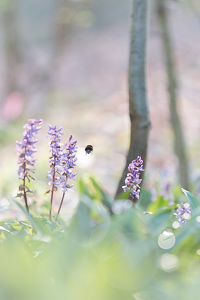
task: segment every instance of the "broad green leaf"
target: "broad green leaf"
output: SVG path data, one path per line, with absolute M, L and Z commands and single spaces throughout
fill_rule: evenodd
M 169 205 L 169 201 L 164 199 L 164 197 L 162 196 L 158 196 L 155 202 L 150 202 L 152 203 L 148 206 L 147 210 L 153 212 L 153 213 L 157 211 L 158 209 L 162 209 L 163 207 L 167 207 Z
M 111 209 L 112 207 L 112 199 L 104 190 L 96 181 L 93 177 L 90 177 L 90 179 L 96 191 L 100 194 L 102 202 L 107 208 Z
M 182 188 L 181 190 L 182 190 L 186 197 L 189 202 L 189 203 L 191 207 L 191 209 L 196 209 L 194 208 L 200 207 L 200 202 L 193 194 L 186 190 Z
M 81 202 L 88 207 L 90 211 L 95 213 L 100 216 L 104 218 L 107 218 L 108 217 L 108 213 L 104 206 L 103 206 L 100 201 L 99 204 L 96 202 L 92 201 L 92 199 L 85 195 L 84 194 L 81 198 Z
M 170 223 L 169 221 L 171 214 L 171 209 L 169 208 L 163 208 L 163 209 L 159 211 L 152 215 L 149 215 L 147 216 L 149 221 L 148 224 L 149 227 L 152 235 L 156 235 L 160 233 L 167 228 L 170 227 Z
M 11 231 L 10 231 L 4 227 L 2 226 L 0 226 L 0 230 L 1 230 L 11 233 Z
M 148 206 L 152 204 L 151 196 L 151 192 L 142 188 L 140 196 L 140 199 L 138 201 L 138 205 L 144 210 L 146 210 Z
M 80 194 L 82 195 L 86 195 L 90 198 L 94 198 L 94 194 L 91 190 L 91 188 L 85 181 L 80 178 L 78 181 L 79 191 Z
M 130 191 L 130 190 L 125 191 L 127 192 L 122 191 L 119 195 L 116 200 L 125 200 L 129 199 Z
M 111 210 L 112 206 L 112 202 L 113 200 L 104 190 L 97 182 L 93 177 L 91 177 L 86 181 L 81 179 L 78 181 L 79 185 L 79 191 L 81 195 L 82 196 L 86 196 L 90 199 L 94 201 L 101 201 L 104 206 L 110 210 Z
M 33 228 L 36 232 L 42 232 L 42 228 L 39 225 L 39 224 L 33 216 L 28 212 L 27 211 L 20 203 L 13 199 L 12 199 L 14 202 L 26 216 Z
M 21 228 L 22 228 L 20 224 L 17 220 L 12 220 L 14 221 L 10 224 L 13 229 L 17 230 L 21 230 Z
M 29 222 L 25 221 L 19 221 L 20 224 L 27 228 L 32 229 L 33 228 L 31 224 Z

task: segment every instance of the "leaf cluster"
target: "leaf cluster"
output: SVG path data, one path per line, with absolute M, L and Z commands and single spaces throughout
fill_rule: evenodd
M 118 202 L 114 203 L 112 199 L 95 179 L 91 177 L 87 180 L 79 180 L 79 189 L 80 201 L 76 211 L 67 224 L 60 218 L 59 223 L 41 216 L 34 217 L 26 211 L 20 203 L 16 202 L 18 209 L 22 211 L 27 220 L 8 219 L 0 223 L 0 299 L 30 299 L 49 300 L 57 298 L 74 300 L 85 299 L 109 300 L 114 299 L 139 299 L 144 300 L 159 299 L 197 299 L 200 292 L 199 282 L 200 266 L 200 202 L 190 192 L 183 190 L 186 197 L 185 201 L 189 202 L 192 210 L 191 219 L 187 221 L 182 228 L 174 229 L 173 224 L 176 218 L 173 214 L 179 200 L 172 206 L 160 196 L 154 203 L 146 201 L 147 205 L 145 212 L 138 203 L 133 206 L 127 199 L 122 199 Z M 114 209 L 117 204 L 119 209 Z

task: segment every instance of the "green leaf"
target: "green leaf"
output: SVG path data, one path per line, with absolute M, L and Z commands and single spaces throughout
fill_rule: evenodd
M 96 181 L 93 177 L 90 177 L 90 179 L 96 191 L 100 194 L 102 202 L 108 209 L 112 209 L 112 199 L 103 189 Z
M 116 200 L 125 200 L 129 199 L 130 191 L 130 190 L 125 191 L 127 192 L 122 191 L 119 195 L 119 197 L 118 195 Z
M 5 228 L 6 227 L 0 226 L 0 230 L 6 231 L 7 232 L 12 233 L 12 232 Z
M 174 206 L 173 207 L 169 206 L 171 207 L 165 207 L 156 211 L 153 215 L 147 215 L 148 219 L 148 223 L 147 224 L 151 231 L 152 236 L 153 235 L 156 235 L 160 233 L 167 228 L 170 227 L 170 222 L 169 220 L 171 215 L 171 211 Z
M 153 213 L 157 211 L 159 209 L 161 209 L 167 207 L 169 204 L 169 200 L 165 200 L 163 196 L 158 196 L 155 202 L 150 203 L 150 204 L 147 209 L 149 211 L 153 212 Z
M 86 204 L 81 201 L 80 200 L 76 213 L 75 213 L 69 226 L 69 230 L 68 232 L 75 241 L 76 239 L 80 246 L 80 244 L 85 243 L 86 237 L 88 237 L 91 233 L 93 229 L 93 227 L 90 218 L 90 210 L 87 206 Z
M 86 196 L 90 199 L 94 201 L 100 201 L 110 212 L 112 208 L 112 204 L 113 200 L 111 196 L 107 193 L 93 177 L 90 177 L 87 181 L 85 180 L 79 179 L 78 184 L 79 182 L 79 191 L 81 195 L 82 196 Z
M 22 227 L 21 226 L 17 220 L 12 220 L 14 221 L 10 224 L 13 229 L 17 230 L 21 230 Z
M 50 230 L 53 231 L 57 228 L 58 228 L 58 224 L 54 221 L 51 221 L 47 220 L 47 225 Z
M 149 205 L 152 204 L 151 196 L 151 192 L 142 188 L 139 201 L 138 200 L 138 205 L 144 210 L 146 210 Z
M 80 178 L 78 181 L 79 189 L 79 193 L 82 195 L 86 195 L 91 198 L 93 198 L 93 194 L 89 185 L 90 184 L 86 184 L 86 182 L 82 179 Z
M 182 190 L 186 197 L 191 207 L 191 209 L 196 209 L 194 208 L 200 207 L 200 202 L 193 194 L 186 190 L 182 188 L 181 190 Z
M 19 221 L 20 224 L 29 229 L 32 229 L 33 228 L 31 224 L 29 222 L 25 221 Z
M 20 203 L 13 199 L 12 199 L 14 202 L 26 216 L 28 220 L 32 226 L 33 228 L 36 232 L 40 232 L 41 230 L 41 229 L 38 222 L 36 220 L 32 215 L 28 212 L 27 211 Z

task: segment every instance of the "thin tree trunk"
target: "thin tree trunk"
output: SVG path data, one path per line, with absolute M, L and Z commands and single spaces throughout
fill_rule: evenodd
M 66 48 L 66 44 L 68 36 L 70 33 L 72 27 L 71 25 L 71 21 L 67 19 L 68 15 L 69 13 L 70 15 L 69 1 L 65 0 L 57 0 L 56 2 L 56 6 L 55 10 L 56 12 L 56 16 L 54 16 L 54 30 L 53 43 L 52 56 L 53 62 L 57 68 L 58 63 L 59 64 L 60 60 L 65 52 Z M 63 14 L 61 13 L 63 10 Z M 68 10 L 68 14 L 66 13 Z
M 32 74 L 31 85 L 26 87 L 25 91 L 27 95 L 35 95 L 36 93 L 36 98 L 34 98 L 34 105 L 30 105 L 31 110 L 34 114 L 43 113 L 48 105 L 49 99 L 48 95 L 54 92 L 56 87 L 56 82 L 59 75 L 60 66 L 63 61 L 63 57 L 66 51 L 66 45 L 68 37 L 70 33 L 71 28 L 71 24 L 64 20 L 65 14 L 67 19 L 67 14 L 65 13 L 61 14 L 63 8 L 63 13 L 69 7 L 69 0 L 55 0 L 54 3 L 54 12 L 55 12 L 51 21 L 53 23 L 52 28 L 52 43 L 49 56 L 49 61 L 48 65 L 45 65 L 45 68 L 36 68 Z
M 5 8 L 2 14 L 2 19 L 4 32 L 5 38 L 4 36 L 5 62 L 6 66 L 5 77 L 5 94 L 6 96 L 13 92 L 17 91 L 18 89 L 18 85 L 17 81 L 18 75 L 18 68 L 20 56 L 19 53 L 18 35 L 17 24 L 17 18 L 16 13 L 17 5 L 16 1 L 12 2 L 9 2 Z
M 174 144 L 175 152 L 178 158 L 179 164 L 179 174 L 181 186 L 186 189 L 188 189 L 189 183 L 188 179 L 187 160 L 185 148 L 185 144 L 181 125 L 179 117 L 177 110 L 177 105 L 176 85 L 177 85 L 175 65 L 174 61 L 175 61 L 173 53 L 173 48 L 172 41 L 170 37 L 168 25 L 168 18 L 166 10 L 165 1 L 163 0 L 157 0 L 157 11 L 159 23 L 160 25 L 162 38 L 164 55 L 165 55 L 166 65 L 168 80 L 168 88 L 170 104 L 170 110 L 172 127 L 174 134 Z
M 147 29 L 147 20 L 148 4 L 148 0 L 133 0 L 132 10 L 133 8 L 132 17 L 132 21 L 130 43 L 129 68 L 129 109 L 131 125 L 130 145 L 126 161 L 126 165 L 119 183 L 116 194 L 116 199 L 122 191 L 122 186 L 126 177 L 127 173 L 127 169 L 129 164 L 132 160 L 137 158 L 137 156 L 141 156 L 144 161 L 145 166 L 146 161 L 149 127 L 150 129 L 150 124 L 147 101 L 146 96 L 146 51 Z

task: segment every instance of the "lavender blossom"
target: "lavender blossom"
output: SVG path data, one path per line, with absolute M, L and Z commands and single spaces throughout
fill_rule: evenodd
M 177 212 L 173 214 L 176 216 L 178 223 L 179 221 L 179 226 L 181 227 L 185 224 L 188 219 L 190 219 L 191 211 L 190 204 L 188 203 L 181 203 L 178 207 L 176 211 Z
M 62 145 L 61 140 L 61 136 L 63 135 L 62 131 L 62 127 L 56 127 L 58 126 L 51 127 L 53 126 L 49 125 L 49 129 L 47 133 L 50 140 L 50 142 L 49 142 L 51 150 L 50 149 L 51 155 L 49 159 L 50 170 L 48 172 L 48 176 L 46 176 L 50 179 L 49 184 L 52 184 L 51 194 L 51 198 L 50 202 L 51 204 L 49 214 L 50 221 L 51 219 L 51 213 L 53 201 L 53 194 L 57 189 L 57 187 L 59 187 L 61 183 L 62 162 L 62 151 L 61 147 Z
M 23 180 L 23 184 L 18 189 L 24 192 L 18 195 L 19 196 L 24 196 L 25 203 L 27 211 L 29 211 L 29 209 L 27 201 L 27 193 L 32 191 L 26 188 L 26 179 L 30 182 L 31 180 L 35 180 L 32 174 L 33 173 L 35 173 L 36 168 L 35 170 L 34 165 L 36 160 L 34 157 L 34 153 L 38 151 L 37 150 L 36 146 L 37 140 L 35 137 L 39 132 L 41 128 L 41 126 L 38 127 L 37 125 L 41 125 L 43 121 L 42 119 L 38 120 L 33 119 L 29 119 L 27 124 L 24 125 L 25 131 L 24 129 L 22 140 L 21 138 L 20 142 L 16 141 L 16 149 L 18 157 L 18 162 L 19 166 L 18 173 L 19 179 Z
M 61 127 L 56 127 L 58 126 L 53 127 L 50 125 L 49 124 L 49 129 L 47 133 L 50 140 L 49 144 L 51 149 L 50 151 L 51 155 L 49 158 L 50 171 L 49 169 L 47 178 L 49 178 L 50 179 L 49 184 L 51 184 L 55 186 L 59 186 L 60 184 L 60 177 L 62 164 L 61 160 L 62 156 L 62 151 L 61 147 L 62 145 L 61 140 L 61 136 L 63 135 Z
M 144 171 L 143 166 L 143 161 L 139 155 L 136 160 L 134 160 L 129 164 L 128 169 L 128 171 L 131 173 L 128 173 L 126 178 L 125 181 L 125 186 L 121 186 L 125 193 L 128 190 L 130 190 L 130 197 L 133 202 L 134 200 L 134 198 L 139 199 L 140 197 L 140 184 L 142 181 L 143 180 L 139 178 L 140 172 L 140 171 Z
M 77 141 L 71 142 L 73 136 L 71 134 L 69 140 L 63 147 L 62 152 L 62 161 L 63 171 L 61 179 L 61 186 L 60 184 L 63 193 L 66 193 L 67 189 L 71 188 L 74 186 L 68 184 L 68 180 L 71 179 L 75 180 L 76 173 L 74 174 L 72 170 L 76 165 L 75 163 L 77 159 L 76 156 L 77 148 L 76 143 L 77 145 Z
M 60 179 L 60 186 L 63 193 L 62 199 L 60 204 L 56 218 L 56 221 L 63 203 L 65 194 L 67 191 L 68 190 L 73 188 L 73 184 L 69 184 L 67 180 L 71 179 L 75 180 L 76 173 L 73 173 L 73 169 L 76 165 L 75 163 L 77 159 L 76 156 L 77 148 L 76 143 L 77 145 L 77 141 L 71 142 L 73 136 L 71 134 L 69 140 L 63 147 L 62 150 L 62 175 Z

